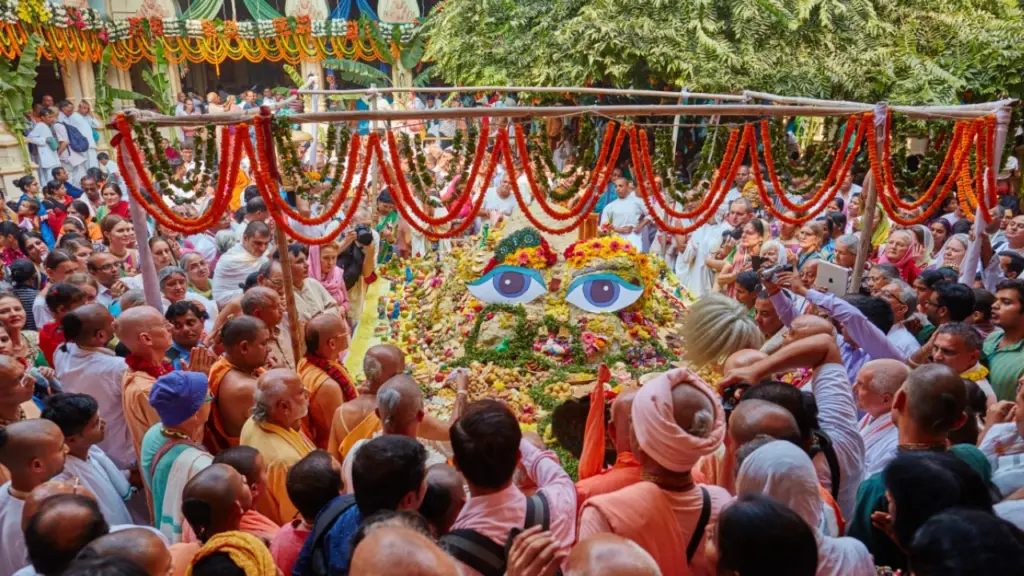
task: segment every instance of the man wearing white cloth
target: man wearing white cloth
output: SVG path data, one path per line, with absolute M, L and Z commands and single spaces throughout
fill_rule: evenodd
M 87 157 L 85 153 L 76 151 L 71 147 L 67 126 L 72 126 L 81 131 L 78 127 L 71 123 L 70 118 L 74 111 L 74 106 L 70 101 L 63 100 L 58 105 L 59 112 L 57 121 L 53 126 L 54 133 L 59 143 L 58 154 L 61 163 L 68 175 L 68 181 L 75 187 L 79 186 L 81 178 L 85 176 L 87 169 Z M 81 132 L 82 136 L 91 141 L 91 127 L 88 132 Z
M 57 152 L 59 145 L 55 134 L 52 128 L 57 118 L 55 110 L 44 108 L 39 113 L 41 121 L 35 124 L 26 137 L 27 141 L 35 145 L 37 149 L 39 170 L 38 179 L 41 187 L 53 180 L 52 172 L 54 168 L 61 166 L 60 160 Z
M 77 110 L 68 117 L 67 123 L 75 127 L 89 141 L 89 147 L 85 154 L 86 156 L 86 167 L 89 168 L 99 167 L 99 163 L 97 158 L 96 141 L 93 135 L 100 127 L 99 121 L 91 115 L 91 107 L 89 103 L 83 100 L 80 103 Z
M 864 364 L 857 376 L 853 389 L 858 409 L 865 412 L 865 416 L 858 422 L 858 430 L 865 444 L 864 475 L 869 476 L 881 471 L 889 461 L 896 457 L 898 445 L 898 432 L 891 418 L 891 406 L 896 393 L 901 387 L 910 372 L 908 365 L 898 361 L 889 359 L 871 360 Z
M 265 261 L 264 254 L 270 241 L 270 228 L 261 221 L 255 220 L 248 223 L 241 242 L 233 247 L 218 260 L 212 284 L 213 296 L 218 306 L 222 308 L 233 298 L 241 294 L 240 284 L 244 283 L 249 274 L 257 272 Z
M 617 198 L 604 207 L 601 213 L 600 224 L 609 226 L 613 232 L 619 235 L 631 243 L 638 251 L 642 250 L 642 239 L 640 231 L 644 226 L 647 215 L 646 207 L 642 201 L 631 193 L 625 178 L 618 178 L 615 183 L 615 190 Z

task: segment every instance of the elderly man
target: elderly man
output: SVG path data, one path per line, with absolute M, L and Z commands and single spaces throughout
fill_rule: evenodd
M 106 347 L 114 333 L 114 319 L 104 305 L 93 303 L 77 308 L 63 318 L 62 323 L 67 343 L 59 347 L 54 356 L 55 370 L 66 391 L 91 395 L 99 404 L 99 415 L 108 423 L 104 440 L 98 444 L 121 470 L 131 470 L 138 460 L 124 411 L 122 387 L 127 366 L 125 360 L 116 356 Z
M 115 299 L 119 298 L 128 288 L 120 278 L 120 270 L 117 258 L 108 252 L 95 252 L 89 258 L 87 264 L 88 272 L 96 281 L 100 285 L 95 300 L 99 303 L 108 308 L 114 303 Z
M 886 300 L 893 312 L 893 324 L 887 335 L 888 340 L 908 358 L 919 350 L 920 346 L 917 340 L 903 324 L 917 309 L 917 292 L 908 284 L 899 279 L 880 284 L 874 294 Z
M 418 430 L 425 417 L 422 391 L 414 379 L 404 374 L 400 374 L 390 378 L 377 392 L 377 414 L 381 420 L 381 435 L 400 435 L 418 440 Z M 361 440 L 353 445 L 347 454 L 343 463 L 343 475 L 347 489 L 352 492 L 351 472 L 355 454 L 369 440 Z M 447 457 L 428 446 L 424 446 L 427 453 L 427 466 L 447 463 Z
M 171 554 L 163 540 L 151 530 L 144 528 L 131 528 L 110 533 L 95 540 L 88 544 L 79 556 L 83 558 L 98 557 L 116 557 L 130 560 L 145 570 L 148 575 L 161 576 L 172 573 L 174 566 Z
M 405 358 L 403 352 L 396 346 L 389 344 L 381 344 L 370 347 L 365 354 L 363 362 L 363 371 L 366 376 L 368 393 L 361 395 L 351 402 L 346 402 L 334 414 L 328 446 L 328 451 L 337 458 L 343 461 L 347 453 L 355 443 L 360 440 L 372 438 L 380 429 L 380 421 L 376 413 L 376 395 L 381 385 L 392 377 L 402 372 L 405 367 Z
M 858 236 L 851 234 L 845 234 L 835 239 L 835 249 L 833 259 L 835 264 L 852 270 L 854 268 L 859 242 Z
M 984 392 L 987 399 L 987 405 L 993 405 L 997 400 L 995 393 L 987 378 L 989 370 L 980 364 L 980 359 L 984 340 L 974 327 L 968 324 L 960 322 L 951 322 L 940 325 L 933 336 L 932 351 L 932 358 L 934 362 L 945 365 L 951 368 L 963 378 L 974 382 Z
M 311 319 L 305 326 L 306 356 L 298 363 L 298 372 L 310 396 L 310 413 L 303 422 L 303 430 L 319 449 L 327 449 L 334 415 L 343 403 L 355 400 L 358 395 L 352 378 L 339 359 L 349 346 L 349 326 L 343 319 L 332 314 L 322 314 Z
M 209 388 L 212 399 L 211 414 L 203 442 L 214 456 L 222 450 L 239 444 L 239 436 L 254 404 L 257 379 L 264 371 L 271 335 L 265 324 L 256 317 L 242 316 L 228 320 L 221 331 L 221 341 L 225 347 L 224 355 L 211 367 L 209 375 Z
M 223 307 L 233 298 L 242 293 L 240 286 L 249 274 L 258 271 L 261 265 L 265 260 L 264 255 L 270 242 L 270 228 L 262 222 L 254 221 L 247 226 L 241 243 L 236 245 L 220 257 L 217 263 L 212 283 L 213 297 L 218 306 Z
M 572 550 L 567 560 L 567 573 L 580 576 L 661 576 L 661 572 L 653 557 L 634 542 L 612 534 L 602 533 L 581 540 Z
M 292 342 L 283 307 L 284 299 L 274 290 L 263 285 L 264 278 L 261 274 L 260 279 L 261 285 L 248 290 L 242 297 L 240 303 L 243 314 L 262 320 L 271 332 L 269 365 L 285 367 L 295 370 L 296 366 L 292 348 Z M 280 275 L 280 264 L 276 262 L 270 262 L 263 268 L 274 267 Z
M 869 361 L 865 364 L 858 375 L 853 388 L 857 404 L 857 408 L 865 413 L 858 426 L 865 447 L 864 472 L 867 477 L 881 471 L 888 462 L 896 456 L 898 443 L 897 432 L 893 424 L 891 416 L 892 401 L 909 374 L 910 370 L 903 362 L 887 359 Z
M 67 449 L 64 443 L 64 437 L 57 425 L 47 420 L 33 419 L 10 424 L 0 432 L 0 464 L 8 469 L 11 479 L 0 487 L 0 574 L 12 574 L 29 563 L 26 544 L 22 528 L 22 516 L 26 497 L 33 489 L 63 471 Z
M 168 323 L 156 309 L 148 306 L 138 306 L 125 311 L 116 320 L 114 328 L 118 338 L 131 352 L 125 360 L 128 368 L 124 373 L 122 385 L 122 402 L 124 415 L 131 435 L 135 453 L 139 453 L 143 435 L 160 419 L 149 404 L 149 394 L 155 380 L 172 369 L 163 362 L 165 352 L 172 343 Z
M 371 532 L 356 548 L 352 557 L 350 573 L 355 574 L 400 574 L 422 576 L 456 576 L 460 573 L 452 559 L 426 536 L 409 528 L 399 527 L 382 527 Z
M 297 509 L 288 497 L 286 479 L 289 468 L 316 448 L 301 431 L 302 420 L 308 414 L 309 396 L 297 374 L 287 369 L 273 369 L 263 374 L 258 380 L 252 415 L 241 430 L 240 444 L 256 448 L 263 456 L 267 472 L 267 487 L 256 502 L 256 509 L 278 525 L 288 522 L 296 515 Z
M 140 457 L 140 466 L 143 479 L 150 492 L 155 527 L 173 544 L 181 541 L 183 526 L 182 506 L 183 496 L 180 490 L 193 476 L 212 463 L 213 457 L 198 443 L 210 414 L 206 375 L 190 372 L 171 372 L 155 380 L 150 393 L 150 403 L 160 418 L 160 422 L 149 429 L 143 438 Z
M 686 565 L 703 566 L 704 532 L 731 497 L 727 491 L 716 486 L 695 485 L 690 472 L 700 457 L 711 453 L 721 445 L 726 431 L 724 410 L 716 394 L 698 377 L 686 369 L 677 369 L 658 376 L 645 384 L 637 393 L 631 408 L 634 443 L 633 452 L 649 481 L 640 482 L 614 492 L 590 498 L 581 509 L 578 537 L 582 539 L 597 533 L 610 532 L 634 541 L 651 554 L 665 574 L 675 574 Z

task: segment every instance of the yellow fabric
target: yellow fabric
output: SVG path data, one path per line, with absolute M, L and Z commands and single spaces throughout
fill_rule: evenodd
M 310 404 L 314 402 L 318 391 L 326 381 L 331 380 L 330 376 L 323 370 L 302 358 L 298 365 L 298 373 L 305 389 L 309 392 Z M 326 449 L 328 445 L 328 438 L 319 438 L 313 420 L 312 411 L 302 421 L 302 431 L 317 447 Z M 342 364 L 336 365 L 350 382 L 355 382 Z
M 361 381 L 364 377 L 362 373 L 362 365 L 365 354 L 371 346 L 381 343 L 381 338 L 374 333 L 379 322 L 377 308 L 380 298 L 389 292 L 391 283 L 379 277 L 374 283 L 368 286 L 363 303 L 363 309 L 355 332 L 352 336 L 347 357 L 344 364 L 349 373 L 356 375 L 356 381 Z
M 873 248 L 877 248 L 887 241 L 891 228 L 891 222 L 885 212 L 881 204 L 877 204 L 875 209 L 880 215 L 880 219 L 878 224 L 872 234 L 871 242 Z M 862 230 L 865 227 L 864 218 L 861 216 Z
M 350 431 L 340 443 L 339 448 L 340 459 L 343 461 L 345 457 L 352 448 L 358 441 L 371 439 L 377 432 L 381 430 L 381 422 L 375 412 L 370 412 L 357 427 Z
M 226 553 L 235 564 L 248 576 L 267 576 L 276 574 L 277 570 L 272 557 L 268 548 L 259 538 L 240 531 L 232 531 L 213 535 L 193 558 L 185 576 L 191 576 L 193 569 L 197 562 L 215 553 Z
M 229 204 L 230 210 L 233 212 L 238 210 L 242 204 L 243 191 L 251 182 L 245 173 L 246 172 L 240 170 L 237 175 L 237 178 L 235 186 L 232 191 L 232 195 Z
M 315 449 L 313 443 L 300 432 L 264 422 L 256 422 L 250 418 L 245 424 L 240 434 L 240 444 L 257 449 L 263 456 L 267 472 L 267 487 L 255 502 L 255 509 L 278 525 L 282 525 L 292 520 L 297 515 L 297 509 L 292 503 L 287 494 L 286 483 L 287 472 L 293 465 Z

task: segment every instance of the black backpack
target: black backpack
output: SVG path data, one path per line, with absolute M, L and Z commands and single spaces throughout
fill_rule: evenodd
M 515 537 L 519 534 L 520 530 L 514 528 L 509 534 L 503 547 L 477 531 L 468 529 L 452 530 L 441 538 L 441 545 L 451 556 L 485 576 L 502 576 L 506 570 L 507 554 Z M 544 530 L 550 530 L 550 507 L 543 492 L 538 492 L 533 496 L 526 498 L 526 514 L 523 529 L 538 525 L 542 526 Z

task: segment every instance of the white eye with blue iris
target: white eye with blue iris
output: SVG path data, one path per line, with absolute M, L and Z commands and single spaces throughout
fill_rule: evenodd
M 477 280 L 466 285 L 468 289 L 474 297 L 483 302 L 491 304 L 526 304 L 547 293 L 547 287 L 540 273 L 534 269 L 522 267 L 501 265 L 494 268 Z
M 644 291 L 644 287 L 635 285 L 612 273 L 595 273 L 579 277 L 570 284 L 566 297 L 566 301 L 584 311 L 592 313 L 607 313 L 619 311 L 633 304 L 640 298 Z

